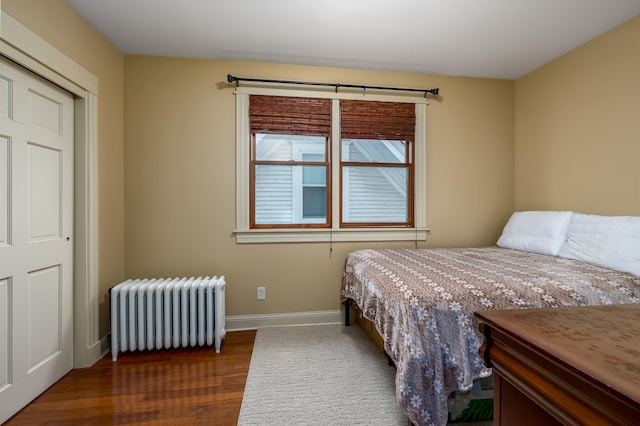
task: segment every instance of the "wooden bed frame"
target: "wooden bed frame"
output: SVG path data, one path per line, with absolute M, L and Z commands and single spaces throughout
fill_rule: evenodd
M 376 345 L 380 350 L 384 352 L 384 343 L 382 338 L 376 329 L 374 324 L 363 316 L 361 311 L 357 305 L 351 303 L 351 299 L 344 302 L 345 308 L 345 326 L 351 326 L 351 315 L 355 316 L 355 320 L 362 328 Z

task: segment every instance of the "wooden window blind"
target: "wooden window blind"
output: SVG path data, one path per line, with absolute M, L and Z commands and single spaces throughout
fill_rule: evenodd
M 250 128 L 252 133 L 322 136 L 329 136 L 331 132 L 331 99 L 254 95 L 250 96 Z
M 393 140 L 414 141 L 416 117 L 415 112 L 415 105 L 411 103 L 383 102 L 370 101 L 342 100 L 340 104 L 341 108 L 341 138 L 346 139 Z

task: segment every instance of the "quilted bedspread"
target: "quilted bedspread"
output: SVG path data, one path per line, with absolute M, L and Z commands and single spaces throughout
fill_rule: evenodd
M 443 249 L 360 250 L 348 254 L 343 275 L 342 298 L 355 301 L 367 319 L 373 322 L 384 341 L 385 350 L 397 365 L 396 382 L 396 399 L 414 425 L 444 425 L 447 421 L 447 399 L 450 392 L 470 390 L 475 379 L 489 376 L 492 372 L 485 365 L 478 351 L 483 342 L 474 313 L 479 310 L 640 303 L 640 277 L 595 266 L 582 262 L 494 247 L 481 248 Z

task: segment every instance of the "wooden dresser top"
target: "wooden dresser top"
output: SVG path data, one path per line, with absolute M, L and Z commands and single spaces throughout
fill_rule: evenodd
M 495 311 L 476 312 L 479 319 L 494 328 L 542 351 L 552 357 L 611 389 L 640 404 L 640 304 L 616 305 Z

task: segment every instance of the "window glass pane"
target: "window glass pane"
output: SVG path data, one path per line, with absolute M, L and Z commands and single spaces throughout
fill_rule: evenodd
M 303 185 L 303 172 L 308 168 L 313 169 L 312 175 L 319 173 L 326 177 L 326 166 L 281 165 L 255 165 L 255 223 L 261 225 L 271 224 L 276 225 L 291 224 L 326 223 L 326 187 L 324 183 L 320 184 Z M 320 169 L 317 173 L 315 169 Z
M 293 211 L 292 206 L 293 199 L 292 192 L 292 166 L 266 165 L 257 165 L 255 171 L 255 219 L 257 224 L 289 224 L 293 223 L 292 216 Z
M 302 212 L 303 218 L 321 218 L 323 222 L 326 216 L 326 187 L 320 187 L 308 186 L 303 188 L 303 208 L 302 206 L 303 214 Z
M 345 166 L 343 170 L 343 203 L 342 220 L 346 223 L 363 223 L 368 222 L 379 223 L 400 223 L 408 222 L 407 183 L 407 168 L 398 167 Z
M 324 153 L 303 153 L 302 156 L 302 161 L 309 162 L 320 162 L 324 161 Z
M 302 177 L 303 185 L 319 185 L 326 186 L 326 166 L 303 166 L 303 175 Z M 308 160 L 309 155 L 303 155 L 304 161 L 322 161 L 320 160 Z
M 296 158 L 295 151 L 311 151 L 320 155 L 320 159 L 315 161 L 324 161 L 325 146 L 326 138 L 317 136 L 287 135 L 261 134 L 259 132 L 256 136 L 256 160 L 277 161 L 301 160 L 301 158 Z
M 371 162 L 394 163 L 402 163 L 406 162 L 406 141 L 378 140 L 370 140 L 342 139 L 342 161 L 349 162 Z

